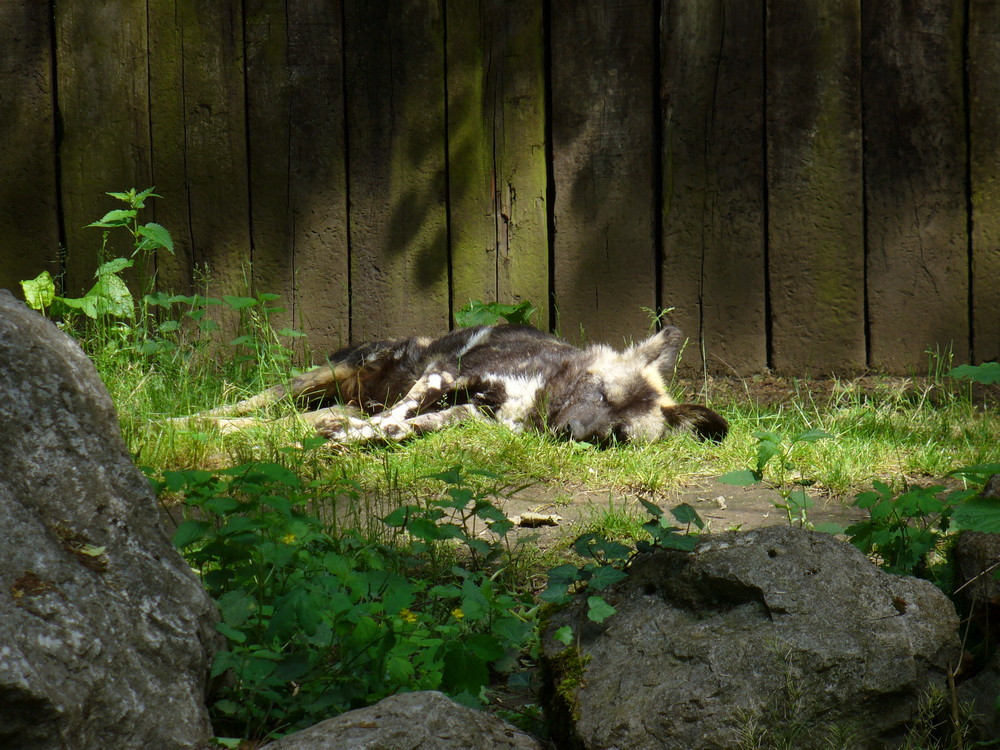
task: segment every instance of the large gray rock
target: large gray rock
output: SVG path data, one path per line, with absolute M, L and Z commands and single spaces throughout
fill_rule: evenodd
M 886 574 L 871 564 L 858 550 L 827 535 L 786 527 L 772 527 L 746 532 L 721 533 L 704 538 L 693 554 L 661 550 L 635 559 L 628 578 L 605 591 L 604 598 L 619 611 L 599 626 L 587 621 L 585 603 L 578 601 L 551 617 L 542 640 L 547 682 L 546 704 L 554 731 L 565 730 L 563 741 L 590 750 L 618 748 L 698 749 L 746 746 L 840 747 L 856 749 L 890 747 L 896 744 L 927 686 L 944 684 L 947 666 L 958 661 L 957 617 L 950 601 L 929 582 Z M 581 639 L 568 648 L 552 636 L 557 629 L 569 625 Z
M 972 707 L 973 715 L 972 722 L 979 736 L 984 739 L 1000 737 L 1000 710 L 997 706 L 997 700 L 1000 695 L 1000 651 L 995 650 L 999 632 L 998 617 L 1000 613 L 1000 549 L 1000 534 L 969 531 L 961 531 L 953 551 L 956 571 L 956 593 L 967 601 L 972 638 L 991 645 L 993 652 L 979 671 L 970 679 L 960 684 L 958 690 L 960 701 Z M 981 494 L 983 498 L 1000 500 L 1000 473 L 989 478 Z
M 53 325 L 0 289 L 0 540 L 0 747 L 26 750 L 116 748 L 171 749 L 200 747 L 212 734 L 204 703 L 207 672 L 215 642 L 216 609 L 192 571 L 166 538 L 148 482 L 134 465 L 121 438 L 114 407 L 93 366 L 78 346 Z
M 955 586 L 957 594 L 964 597 L 974 608 L 989 604 L 1000 605 L 1000 534 L 971 531 L 960 531 L 953 552 L 956 570 Z M 980 494 L 982 498 L 1000 500 L 1000 474 L 991 476 Z
M 372 706 L 348 712 L 264 746 L 261 750 L 411 750 L 417 748 L 432 750 L 541 750 L 542 746 L 537 740 L 508 723 L 486 713 L 457 704 L 442 693 L 433 690 L 393 695 Z

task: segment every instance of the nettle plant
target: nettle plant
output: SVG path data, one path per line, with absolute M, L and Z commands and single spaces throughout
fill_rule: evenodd
M 776 433 L 764 431 L 754 433 L 757 443 L 755 467 L 728 472 L 718 478 L 720 482 L 736 486 L 744 486 L 763 483 L 768 465 L 772 469 L 767 472 L 774 487 L 781 499 L 773 504 L 776 508 L 785 512 L 788 523 L 803 528 L 813 528 L 808 519 L 808 510 L 815 504 L 805 489 L 815 482 L 796 471 L 792 458 L 798 447 L 835 437 L 820 429 L 812 428 L 788 437 Z
M 141 271 L 151 266 L 151 258 L 158 249 L 174 254 L 173 244 L 169 231 L 155 222 L 139 224 L 138 211 L 144 209 L 147 198 L 158 197 L 152 188 L 137 192 L 134 188 L 126 192 L 110 192 L 106 194 L 125 203 L 129 208 L 112 210 L 88 226 L 104 229 L 100 257 L 103 261 L 95 272 L 96 282 L 86 294 L 77 298 L 56 295 L 56 282 L 48 271 L 44 271 L 35 278 L 21 282 L 27 304 L 40 312 L 57 317 L 81 314 L 92 320 L 104 317 L 132 320 L 136 317 L 136 302 L 121 273 L 138 262 Z M 130 256 L 107 259 L 110 229 L 123 228 L 132 235 L 132 249 Z M 144 274 L 141 278 L 142 296 L 152 291 L 154 280 L 152 275 Z
M 238 368 L 245 365 L 266 375 L 287 374 L 293 356 L 283 339 L 304 337 L 303 333 L 287 327 L 276 329 L 272 324 L 277 314 L 285 312 L 276 294 L 262 293 L 251 296 L 225 295 L 220 298 L 155 291 L 154 257 L 157 252 L 175 253 L 170 231 L 156 222 L 140 223 L 139 214 L 150 198 L 161 198 L 151 187 L 141 191 L 133 190 L 106 193 L 128 206 L 107 212 L 102 218 L 86 226 L 103 230 L 95 284 L 81 298 L 57 295 L 57 282 L 47 270 L 21 283 L 27 304 L 41 313 L 63 321 L 95 359 L 137 353 L 163 367 L 187 362 L 193 355 L 209 347 L 220 328 L 220 314 L 212 314 L 213 309 L 238 318 L 231 328 L 238 333 L 229 343 L 237 353 L 232 363 Z M 129 236 L 130 250 L 114 258 L 108 244 L 113 232 L 124 232 Z M 137 271 L 138 289 L 134 295 L 123 274 L 134 267 Z
M 671 509 L 669 516 L 658 506 L 644 499 L 639 499 L 651 517 L 642 527 L 650 536 L 650 540 L 638 540 L 633 548 L 595 533 L 586 533 L 576 538 L 572 545 L 573 551 L 587 562 L 581 564 L 568 563 L 549 570 L 547 588 L 540 596 L 542 601 L 557 605 L 566 605 L 577 596 L 587 596 L 587 618 L 596 623 L 601 623 L 618 612 L 600 593 L 627 577 L 626 566 L 637 552 L 642 553 L 658 549 L 672 549 L 687 552 L 693 551 L 698 541 L 698 532 L 704 528 L 704 523 L 693 506 L 684 503 Z M 575 637 L 569 625 L 556 630 L 554 637 L 565 645 L 569 645 Z
M 180 502 L 188 517 L 179 524 L 173 540 L 200 576 L 221 610 L 220 630 L 229 647 L 217 655 L 211 673 L 221 680 L 211 707 L 215 728 L 235 736 L 258 738 L 280 735 L 404 690 L 438 689 L 474 705 L 493 675 L 511 672 L 534 633 L 532 603 L 505 593 L 493 579 L 489 566 L 499 541 L 485 542 L 467 527 L 472 518 L 488 521 L 501 536 L 505 532 L 495 506 L 456 468 L 439 475 L 448 488 L 444 500 L 391 513 L 385 522 L 405 537 L 390 545 L 374 543 L 353 532 L 332 533 L 319 519 L 321 508 L 335 508 L 337 499 L 358 501 L 359 490 L 348 482 L 323 480 L 307 482 L 280 464 L 254 463 L 215 472 L 197 471 L 166 472 L 153 483 L 162 498 Z M 454 560 L 442 571 L 426 561 L 431 547 L 449 544 Z M 436 512 L 445 509 L 459 514 L 450 522 Z

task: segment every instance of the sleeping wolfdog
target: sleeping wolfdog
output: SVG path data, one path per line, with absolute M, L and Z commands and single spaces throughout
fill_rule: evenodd
M 676 404 L 666 392 L 665 383 L 671 377 L 683 335 L 672 326 L 621 352 L 600 344 L 579 349 L 549 334 L 527 326 L 504 325 L 463 328 L 436 338 L 417 337 L 369 343 L 343 349 L 330 356 L 329 363 L 245 401 L 198 415 L 217 419 L 222 428 L 243 427 L 249 420 L 231 419 L 288 396 L 306 411 L 302 417 L 323 435 L 337 442 L 402 439 L 467 419 L 493 419 L 517 431 L 528 429 L 544 430 L 575 440 L 597 443 L 654 441 L 673 429 L 690 429 L 698 438 L 721 441 L 729 431 L 726 419 L 708 408 L 693 404 Z

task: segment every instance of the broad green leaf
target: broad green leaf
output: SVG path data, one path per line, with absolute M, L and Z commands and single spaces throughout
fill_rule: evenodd
M 384 524 L 394 527 L 402 527 L 413 517 L 422 511 L 421 507 L 414 505 L 404 505 L 395 509 L 382 519 Z
M 571 626 L 564 626 L 557 629 L 553 634 L 554 638 L 565 645 L 570 645 L 573 639 L 573 632 Z
M 554 581 L 550 580 L 548 587 L 538 596 L 542 601 L 556 603 L 561 602 L 566 599 L 569 593 L 569 583 L 562 581 Z
M 753 470 L 746 469 L 727 472 L 717 479 L 723 483 L 735 486 L 744 486 L 754 484 L 761 480 L 761 475 Z
M 117 209 L 109 212 L 102 217 L 99 221 L 86 225 L 88 227 L 94 227 L 109 228 L 127 226 L 135 217 L 137 213 L 135 210 L 127 209 Z
M 132 260 L 124 258 L 116 258 L 100 265 L 95 272 L 95 278 L 100 278 L 107 275 L 120 273 L 121 271 L 134 265 Z
M 235 643 L 245 643 L 247 639 L 246 634 L 239 630 L 223 622 L 220 622 L 215 625 L 216 630 L 227 638 Z
M 527 325 L 535 310 L 532 304 L 526 301 L 515 305 L 504 304 L 496 302 L 485 304 L 478 300 L 471 300 L 469 304 L 454 314 L 458 327 L 468 327 L 478 325 L 495 325 L 503 319 L 512 324 Z
M 969 379 L 975 382 L 987 385 L 1000 383 L 1000 363 L 996 362 L 986 362 L 976 366 L 970 365 L 961 365 L 952 369 L 948 374 L 952 377 Z
M 224 303 L 233 310 L 239 310 L 254 306 L 259 302 L 256 298 L 248 297 L 240 297 L 224 295 L 222 298 Z
M 456 692 L 467 691 L 476 696 L 482 687 L 488 683 L 489 677 L 487 662 L 482 658 L 459 642 L 451 642 L 444 655 L 442 675 L 443 687 L 447 692 Z
M 671 513 L 678 522 L 686 525 L 693 524 L 700 529 L 704 529 L 704 522 L 693 506 L 687 503 L 683 503 L 671 509 Z
M 802 509 L 813 507 L 815 503 L 808 495 L 804 488 L 798 487 L 792 490 L 788 496 L 788 502 L 793 508 Z
M 657 535 L 655 539 L 657 546 L 666 549 L 674 549 L 687 552 L 693 551 L 699 540 L 698 535 L 690 534 L 665 533 Z
M 233 590 L 222 595 L 217 602 L 223 621 L 232 627 L 239 628 L 257 611 L 258 606 L 256 600 L 243 590 Z
M 761 438 L 758 443 L 757 450 L 757 473 L 762 474 L 764 469 L 770 460 L 781 453 L 780 441 L 774 441 L 768 438 Z
M 144 203 L 147 197 L 161 197 L 153 192 L 156 187 L 150 187 L 134 195 L 132 199 L 132 204 L 137 208 L 144 208 Z M 132 191 L 134 194 L 134 189 Z
M 660 518 L 663 514 L 663 510 L 657 505 L 640 497 L 639 501 L 653 518 Z
M 211 530 L 211 525 L 205 521 L 193 520 L 187 520 L 178 525 L 172 539 L 173 544 L 178 548 L 182 548 L 202 539 Z
M 159 248 L 165 249 L 172 254 L 174 253 L 172 238 L 168 230 L 159 224 L 150 222 L 138 228 L 138 234 L 145 238 L 138 249 Z
M 407 523 L 406 528 L 409 533 L 418 538 L 427 541 L 439 540 L 443 538 L 443 534 L 436 523 L 426 518 L 413 518 Z
M 833 439 L 835 436 L 822 430 L 817 428 L 813 428 L 798 434 L 791 438 L 790 442 L 794 444 L 800 442 L 815 442 L 824 439 Z
M 1000 463 L 985 463 L 961 467 L 950 472 L 949 475 L 961 477 L 977 482 L 984 483 L 994 474 L 1000 473 Z
M 599 591 L 603 590 L 609 586 L 622 580 L 628 576 L 625 572 L 610 566 L 600 566 L 594 570 L 593 574 L 588 583 L 588 588 Z
M 606 619 L 618 611 L 600 596 L 591 596 L 587 598 L 588 606 L 588 611 L 587 615 L 589 619 L 596 623 L 601 623 Z
M 961 529 L 992 533 L 1000 533 L 1000 500 L 993 498 L 985 498 L 980 497 L 970 499 L 956 508 L 952 517 L 953 523 Z
M 492 662 L 504 656 L 505 650 L 499 639 L 495 635 L 484 633 L 478 633 L 467 637 L 465 640 L 465 647 L 479 657 L 487 662 Z
M 34 310 L 42 311 L 52 305 L 55 298 L 55 285 L 53 279 L 48 271 L 44 271 L 34 279 L 20 281 L 27 305 Z
M 462 466 L 456 465 L 442 472 L 427 475 L 423 478 L 435 479 L 450 484 L 456 485 L 463 483 Z
M 814 529 L 815 531 L 832 535 L 844 535 L 846 531 L 845 527 L 841 524 L 830 522 L 815 524 Z

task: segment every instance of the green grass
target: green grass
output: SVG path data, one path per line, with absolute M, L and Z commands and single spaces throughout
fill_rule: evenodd
M 712 404 L 731 421 L 731 434 L 722 444 L 700 443 L 685 434 L 672 435 L 657 444 L 596 448 L 532 432 L 517 434 L 498 424 L 479 422 L 463 424 L 401 444 L 352 446 L 337 450 L 297 451 L 289 447 L 309 434 L 308 429 L 267 425 L 227 436 L 210 431 L 178 431 L 157 420 L 162 416 L 179 416 L 224 401 L 234 401 L 252 391 L 246 388 L 236 389 L 229 380 L 194 375 L 181 389 L 155 372 L 137 370 L 113 375 L 125 436 L 139 462 L 159 469 L 213 467 L 256 460 L 277 461 L 311 477 L 336 476 L 356 481 L 368 496 L 384 496 L 388 505 L 403 497 L 427 491 L 430 473 L 455 465 L 486 470 L 501 477 L 509 488 L 529 484 L 551 485 L 555 493 L 571 494 L 582 489 L 660 497 L 682 484 L 753 465 L 759 431 L 789 436 L 815 427 L 832 434 L 833 439 L 797 446 L 791 458 L 795 468 L 816 490 L 847 502 L 877 478 L 895 487 L 939 479 L 956 467 L 997 460 L 1000 425 L 993 408 L 982 408 L 958 391 L 934 400 L 911 390 L 903 392 L 877 382 L 868 395 L 839 384 L 828 397 L 818 398 L 802 392 L 783 403 L 764 405 L 745 397 Z

